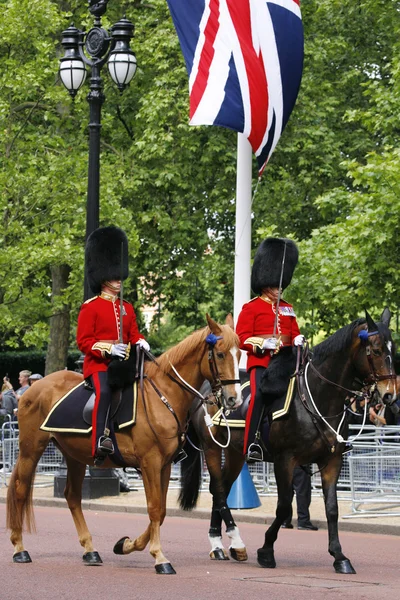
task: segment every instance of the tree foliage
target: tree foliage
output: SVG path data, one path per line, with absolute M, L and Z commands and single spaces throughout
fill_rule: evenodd
M 331 331 L 362 313 L 364 305 L 377 317 L 385 304 L 397 311 L 400 176 L 398 143 L 400 90 L 399 3 L 382 0 L 302 0 L 302 11 L 305 30 L 305 61 L 303 81 L 295 110 L 261 181 L 253 202 L 253 248 L 268 234 L 294 237 L 299 243 L 301 260 L 288 294 L 307 325 L 305 331 Z M 131 270 L 126 296 L 138 306 L 162 300 L 162 310 L 179 326 L 190 328 L 203 326 L 205 311 L 221 321 L 233 306 L 236 158 L 236 134 L 220 128 L 188 127 L 188 84 L 185 66 L 165 0 L 117 0 L 110 2 L 102 24 L 107 28 L 125 13 L 136 25 L 133 47 L 139 64 L 136 77 L 122 96 L 103 70 L 106 100 L 102 110 L 100 223 L 123 226 L 129 237 Z M 3 15 L 0 24 L 0 243 L 0 347 L 47 347 L 50 317 L 62 306 L 71 306 L 70 344 L 74 343 L 74 326 L 82 296 L 88 148 L 87 141 L 88 107 L 83 88 L 73 103 L 57 78 L 61 33 L 71 22 L 87 31 L 93 24 L 84 1 L 0 0 Z M 68 284 L 59 297 L 52 297 L 51 267 L 68 265 Z

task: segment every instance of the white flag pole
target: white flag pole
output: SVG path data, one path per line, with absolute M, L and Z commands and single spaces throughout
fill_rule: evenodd
M 234 322 L 237 323 L 238 317 L 243 305 L 250 300 L 251 255 L 251 209 L 252 187 L 252 148 L 246 137 L 242 133 L 238 133 L 237 138 L 237 167 L 236 190 L 236 218 L 235 241 L 234 289 Z M 240 366 L 245 367 L 243 360 L 246 354 L 242 352 L 242 358 Z

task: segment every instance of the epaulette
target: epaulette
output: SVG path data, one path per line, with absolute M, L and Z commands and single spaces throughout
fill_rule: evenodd
M 250 300 L 249 299 L 249 303 L 254 301 L 260 298 L 260 296 L 257 296 L 255 297 Z
M 84 304 L 88 304 L 93 301 L 99 297 L 98 295 L 95 296 L 85 301 Z

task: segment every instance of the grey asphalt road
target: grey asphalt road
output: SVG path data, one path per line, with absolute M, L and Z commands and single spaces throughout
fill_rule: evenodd
M 277 568 L 273 570 L 263 569 L 256 564 L 256 549 L 262 545 L 265 526 L 251 523 L 241 523 L 240 530 L 248 548 L 249 560 L 245 563 L 211 561 L 208 556 L 207 522 L 201 519 L 168 517 L 162 528 L 163 551 L 177 571 L 177 575 L 156 575 L 154 568 L 154 561 L 148 551 L 122 556 L 113 555 L 112 549 L 115 542 L 124 535 L 135 537 L 145 529 L 148 521 L 146 515 L 87 511 L 86 516 L 97 549 L 105 563 L 98 567 L 86 567 L 81 560 L 82 552 L 69 511 L 63 508 L 35 507 L 37 533 L 24 536 L 25 546 L 34 561 L 30 564 L 13 564 L 12 559 L 13 550 L 5 526 L 5 505 L 0 505 L 1 541 L 0 564 L 1 573 L 0 600 L 104 600 L 126 598 L 130 600 L 155 600 L 252 599 L 285 600 L 290 597 L 300 600 L 340 599 L 385 600 L 398 598 L 398 570 L 399 540 L 397 536 L 344 532 L 340 536 L 345 554 L 351 559 L 357 575 L 336 575 L 332 566 L 333 559 L 327 553 L 327 530 L 315 532 L 288 530 L 281 531 L 276 547 Z

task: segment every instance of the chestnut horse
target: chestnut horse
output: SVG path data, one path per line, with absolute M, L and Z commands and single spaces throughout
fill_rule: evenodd
M 297 370 L 295 391 L 288 415 L 278 420 L 273 420 L 270 426 L 269 445 L 273 455 L 264 460 L 273 460 L 278 492 L 278 499 L 275 519 L 265 534 L 265 543 L 257 552 L 258 564 L 266 568 L 275 568 L 274 546 L 280 526 L 289 517 L 292 498 L 292 479 L 294 466 L 317 462 L 321 475 L 329 537 L 329 552 L 334 558 L 334 570 L 339 573 L 355 573 L 350 561 L 342 552 L 338 534 L 337 483 L 341 469 L 343 453 L 346 449 L 347 423 L 345 406 L 348 399 L 360 393 L 367 401 L 393 403 L 397 394 L 397 383 L 393 365 L 394 350 L 389 328 L 390 310 L 384 309 L 380 322 L 375 323 L 367 313 L 366 319 L 359 319 L 341 329 L 313 349 L 313 357 L 296 369 L 296 356 L 282 352 L 274 355 L 262 378 L 259 392 L 265 399 L 273 386 L 279 390 L 279 372 L 284 361 L 289 367 L 281 394 L 286 387 L 290 376 Z M 213 497 L 213 503 L 209 533 L 211 559 L 224 560 L 229 558 L 223 546 L 221 527 L 223 519 L 230 542 L 230 555 L 237 560 L 247 560 L 247 551 L 227 504 L 229 492 L 244 463 L 243 448 L 244 428 L 231 428 L 231 442 L 224 452 L 224 467 L 220 466 L 222 450 L 212 439 L 199 411 L 194 411 L 188 438 L 198 447 L 202 448 L 210 475 L 210 491 Z M 201 454 L 187 443 L 188 458 L 182 464 L 182 484 L 180 502 L 182 509 L 190 510 L 196 505 L 201 478 Z M 222 446 L 227 442 L 227 428 L 216 425 L 210 431 Z
M 207 316 L 208 326 L 196 332 L 159 357 L 156 362 L 145 362 L 145 377 L 143 381 L 143 392 L 138 395 L 136 425 L 116 433 L 118 447 L 127 466 L 139 469 L 143 477 L 150 523 L 144 532 L 135 539 L 123 538 L 114 545 L 115 554 L 124 554 L 144 550 L 150 541 L 150 554 L 154 557 L 156 573 L 173 574 L 175 570 L 161 550 L 160 529 L 166 515 L 166 499 L 170 476 L 171 462 L 182 443 L 190 407 L 204 380 L 208 380 L 222 398 L 224 407 L 232 408 L 241 404 L 238 362 L 240 356 L 238 339 L 233 330 L 233 318 L 229 314 L 224 325 L 220 325 Z M 40 427 L 57 400 L 82 381 L 82 376 L 76 372 L 60 371 L 46 377 L 27 390 L 19 402 L 19 455 L 10 480 L 7 498 L 7 526 L 11 531 L 10 539 L 14 547 L 13 562 L 32 562 L 29 554 L 24 548 L 22 532 L 25 519 L 28 530 L 34 529 L 32 490 L 36 466 L 49 441 L 53 439 L 65 458 L 68 471 L 64 494 L 71 512 L 84 554 L 83 559 L 86 564 L 98 564 L 102 562 L 94 547 L 81 507 L 82 485 L 87 465 L 93 465 L 90 435 L 41 431 Z M 108 457 L 102 467 L 109 468 L 115 466 Z

